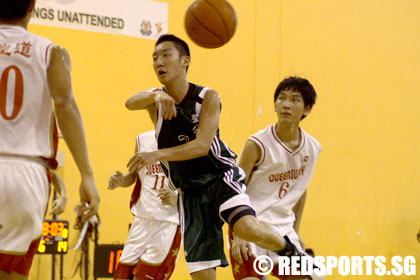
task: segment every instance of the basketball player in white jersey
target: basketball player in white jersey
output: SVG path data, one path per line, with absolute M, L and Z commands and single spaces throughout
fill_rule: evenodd
M 119 263 L 114 275 L 114 279 L 132 279 L 147 280 L 151 279 L 160 280 L 169 279 L 174 269 L 180 247 L 181 235 L 179 224 L 177 201 L 177 192 L 169 188 L 168 180 L 159 162 L 141 168 L 138 172 L 122 174 L 119 170 L 110 177 L 108 189 L 114 189 L 118 187 L 127 187 L 136 182 L 130 203 L 131 211 L 134 217 Z M 155 130 L 137 135 L 136 152 L 151 152 L 157 150 L 157 145 L 155 137 Z
M 275 228 L 283 236 L 288 236 L 294 245 L 304 254 L 303 243 L 298 233 L 306 196 L 306 191 L 314 170 L 317 159 L 321 150 L 321 146 L 318 141 L 300 128 L 300 121 L 309 114 L 316 100 L 316 92 L 308 80 L 298 77 L 290 77 L 283 80 L 278 86 L 274 94 L 275 110 L 278 118 L 277 122 L 254 134 L 247 141 L 241 153 L 238 164 L 245 172 L 247 176 L 247 193 L 259 219 Z M 264 279 L 253 270 L 254 256 L 265 255 L 270 256 L 275 261 L 278 257 L 267 250 L 241 240 L 235 236 L 230 249 L 233 273 L 235 280 L 244 279 Z M 279 270 L 275 268 L 272 273 L 280 279 L 324 279 L 318 275 L 304 276 L 279 276 L 274 273 Z
M 35 5 L 35 0 L 1 0 L 0 6 L 0 180 L 0 279 L 26 279 L 40 239 L 43 219 L 46 211 L 49 193 L 48 167 L 56 168 L 55 156 L 58 141 L 53 110 L 53 104 L 59 126 L 81 174 L 80 196 L 83 203 L 89 202 L 90 207 L 84 212 L 83 221 L 97 212 L 99 198 L 88 156 L 82 120 L 72 93 L 70 74 L 70 58 L 66 51 L 46 39 L 28 32 L 27 27 Z

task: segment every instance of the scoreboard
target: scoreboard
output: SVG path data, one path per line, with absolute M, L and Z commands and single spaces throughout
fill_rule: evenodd
M 65 220 L 44 220 L 43 224 L 42 229 L 41 239 L 38 248 L 38 254 L 66 254 L 68 250 L 69 223 Z
M 95 246 L 94 261 L 94 276 L 100 278 L 113 278 L 115 270 L 118 266 L 119 260 L 123 250 L 124 244 L 103 244 Z

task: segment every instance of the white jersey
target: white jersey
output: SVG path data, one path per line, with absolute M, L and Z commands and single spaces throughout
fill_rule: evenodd
M 179 224 L 178 211 L 177 206 L 163 205 L 161 200 L 157 195 L 159 190 L 163 188 L 170 190 L 168 186 L 168 180 L 159 162 L 158 162 L 142 168 L 138 173 L 141 182 L 141 186 L 139 192 L 139 197 L 136 203 L 132 206 L 131 210 L 132 214 L 138 217 L 171 222 Z M 150 131 L 138 135 L 136 139 L 139 152 L 151 152 L 157 150 L 157 145 L 155 137 L 155 131 Z M 136 188 L 140 185 L 136 184 Z
M 0 25 L 0 142 L 0 154 L 17 155 L 34 157 L 55 158 L 57 142 L 55 120 L 53 115 L 52 104 L 47 77 L 47 72 L 49 64 L 51 48 L 55 45 L 47 39 L 37 36 L 18 26 Z
M 275 131 L 275 125 L 271 125 L 253 135 L 248 139 L 255 143 L 261 149 L 261 157 L 255 168 L 248 182 L 247 194 L 249 195 L 251 203 L 255 210 L 258 218 L 265 222 L 275 225 L 293 224 L 295 220 L 295 216 L 292 209 L 303 195 L 307 188 L 313 173 L 317 159 L 321 150 L 321 146 L 319 142 L 301 129 L 301 144 L 294 152 L 289 148 L 280 140 Z

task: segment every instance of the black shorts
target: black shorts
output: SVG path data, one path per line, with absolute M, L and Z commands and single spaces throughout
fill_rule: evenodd
M 219 266 L 227 266 L 228 264 L 224 251 L 222 227 L 224 223 L 220 216 L 220 212 L 241 205 L 245 205 L 250 206 L 249 199 L 245 192 L 245 187 L 244 183 L 245 177 L 242 170 L 235 167 L 224 172 L 211 186 L 192 188 L 185 190 L 182 194 L 182 202 L 183 209 L 181 213 L 183 219 L 184 233 L 184 241 L 185 255 L 190 273 Z

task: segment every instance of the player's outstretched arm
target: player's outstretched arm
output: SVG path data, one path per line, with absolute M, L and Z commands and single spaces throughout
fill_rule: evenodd
M 156 107 L 155 103 L 155 97 L 158 93 L 155 91 L 141 91 L 143 92 L 139 92 L 128 98 L 125 104 L 128 110 L 140 110 L 147 109 L 150 107 Z
M 116 171 L 110 178 L 109 180 L 108 187 L 109 190 L 112 190 L 119 187 L 128 187 L 130 186 L 135 182 L 136 178 L 136 174 L 134 173 L 126 172 L 128 173 L 124 174 L 120 171 Z
M 51 52 L 51 58 L 48 73 L 48 79 L 51 95 L 54 101 L 54 106 L 58 124 L 63 134 L 65 140 L 75 161 L 81 175 L 81 184 L 79 189 L 81 202 L 89 202 L 89 207 L 82 219 L 82 223 L 86 220 L 97 213 L 100 198 L 96 187 L 91 166 L 89 161 L 82 119 L 72 92 L 70 72 L 70 58 L 66 50 L 60 47 L 54 47 Z
M 127 165 L 130 172 L 134 172 L 142 167 L 161 160 L 168 161 L 180 161 L 192 159 L 207 155 L 216 134 L 219 125 L 220 107 L 220 98 L 216 91 L 210 89 L 206 94 L 202 104 L 201 113 L 196 135 L 196 139 L 184 144 L 170 148 L 162 149 L 152 152 L 148 152 L 136 153 L 129 161 Z
M 175 100 L 169 95 L 165 92 L 158 89 L 151 91 L 140 92 L 130 97 L 126 102 L 126 107 L 130 110 L 141 110 L 146 109 L 154 125 L 156 125 L 157 121 L 157 110 L 159 109 L 164 119 L 168 119 L 169 120 L 176 116 L 177 112 L 175 106 Z

